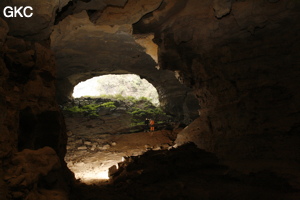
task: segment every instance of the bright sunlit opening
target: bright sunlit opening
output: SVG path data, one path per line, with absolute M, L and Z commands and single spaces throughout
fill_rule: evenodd
M 136 98 L 145 97 L 151 100 L 154 105 L 159 105 L 158 94 L 156 88 L 150 83 L 146 79 L 141 79 L 138 75 L 130 74 L 126 74 L 124 75 L 105 75 L 92 78 L 82 82 L 75 86 L 73 92 L 73 97 L 76 98 L 89 96 L 90 97 L 99 97 L 107 95 L 113 95 L 111 96 L 120 95 L 126 97 L 130 96 Z

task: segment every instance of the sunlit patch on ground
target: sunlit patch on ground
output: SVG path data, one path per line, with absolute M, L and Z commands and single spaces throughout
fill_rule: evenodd
M 94 162 L 94 167 L 93 164 L 89 165 L 92 167 L 88 169 L 87 170 L 84 166 L 81 171 L 80 169 L 81 168 L 75 165 L 72 167 L 71 167 L 73 170 L 76 169 L 75 178 L 80 180 L 85 183 L 92 183 L 100 181 L 104 181 L 109 180 L 109 167 L 111 167 L 106 165 L 104 166 L 99 166 L 95 163 Z M 116 162 L 112 162 L 111 165 L 112 166 L 118 163 Z
M 88 184 L 101 181 L 105 181 L 109 179 L 109 175 L 108 172 L 110 167 L 117 164 L 122 161 L 122 157 L 121 154 L 116 154 L 109 152 L 104 152 L 88 153 L 86 152 L 84 156 L 83 153 L 85 152 L 79 151 L 75 152 L 74 151 L 74 155 L 75 160 L 71 161 L 68 162 L 68 166 L 70 170 L 74 172 L 75 176 L 76 179 L 80 179 L 83 182 Z M 76 162 L 77 159 L 78 161 L 80 156 L 80 161 Z
M 94 143 L 96 141 L 100 143 L 110 143 L 111 141 L 115 141 L 115 144 L 104 150 L 99 148 L 92 150 L 89 147 L 85 149 L 81 149 L 74 145 L 76 144 L 76 140 L 69 139 L 69 145 L 75 148 L 68 148 L 65 160 L 67 163 L 68 167 L 75 175 L 76 179 L 80 179 L 82 183 L 90 184 L 107 182 L 109 178 L 108 172 L 109 168 L 115 165 L 118 166 L 118 163 L 124 161 L 124 157 L 141 155 L 149 149 L 157 150 L 162 149 L 168 149 L 172 142 L 168 136 L 169 131 L 159 131 L 155 132 L 145 132 L 115 135 L 107 135 L 101 139 L 101 135 L 91 135 L 81 136 L 82 140 L 88 140 Z M 70 140 L 72 144 L 70 144 Z
M 108 169 L 96 168 L 95 167 L 93 171 L 87 171 L 79 172 L 75 174 L 75 178 L 78 179 L 82 180 L 84 182 L 104 180 L 108 180 L 109 178 L 108 173 Z

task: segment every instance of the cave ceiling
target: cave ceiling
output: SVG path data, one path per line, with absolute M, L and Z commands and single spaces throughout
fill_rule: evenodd
M 80 82 L 96 76 L 108 74 L 136 74 L 146 79 L 155 86 L 158 91 L 161 105 L 172 114 L 183 116 L 182 106 L 187 98 L 190 101 L 192 93 L 190 89 L 179 82 L 172 71 L 164 70 L 158 70 L 157 57 L 157 46 L 153 41 L 155 28 L 161 22 L 166 20 L 173 14 L 184 8 L 185 1 L 153 0 L 154 1 L 140 0 L 76 0 L 70 1 L 66 0 L 62 1 L 54 0 L 42 1 L 34 0 L 27 3 L 34 8 L 34 17 L 28 19 L 18 18 L 6 19 L 10 29 L 9 34 L 17 37 L 21 37 L 31 41 L 36 41 L 50 46 L 54 53 L 56 62 L 57 90 L 58 101 L 62 103 L 71 99 L 74 86 Z M 3 1 L 2 5 L 22 5 L 22 0 L 13 0 L 11 1 Z M 192 111 L 195 117 L 198 113 L 197 108 Z M 139 28 L 138 23 L 142 23 L 143 27 Z M 133 30 L 136 24 L 137 31 Z M 145 29 L 145 25 L 150 26 Z M 193 104 L 198 104 L 192 100 Z M 154 10 L 158 11 L 153 14 Z

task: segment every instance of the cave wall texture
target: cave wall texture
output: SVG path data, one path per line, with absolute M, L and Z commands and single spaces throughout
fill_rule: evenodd
M 300 128 L 300 43 L 299 38 L 300 2 L 296 0 L 167 0 L 148 1 L 144 0 L 88 1 L 59 1 L 55 0 L 43 1 L 33 0 L 29 3 L 34 7 L 34 18 L 0 19 L 0 159 L 0 196 L 13 198 L 22 197 L 38 198 L 35 187 L 45 185 L 49 188 L 56 188 L 67 183 L 68 173 L 63 160 L 66 142 L 65 125 L 56 100 L 56 92 L 64 99 L 63 94 L 67 97 L 78 82 L 96 75 L 111 73 L 135 73 L 145 78 L 158 88 L 161 100 L 170 111 L 178 109 L 177 115 L 184 115 L 182 109 L 194 113 L 199 109 L 191 97 L 191 90 L 200 103 L 199 117 L 179 134 L 176 141 L 179 145 L 192 140 L 200 148 L 214 153 L 222 160 L 229 165 L 243 171 L 271 170 L 289 179 L 290 182 L 300 188 L 300 144 L 299 132 Z M 30 179 L 32 172 L 19 169 L 23 162 L 40 153 L 45 156 L 45 160 L 52 164 L 37 173 L 44 175 L 55 173 L 58 180 Z M 154 33 L 154 41 L 158 46 L 158 62 L 160 70 L 155 69 L 156 63 L 135 40 L 137 36 Z M 20 5 L 20 0 L 0 1 L 1 9 L 7 4 Z M 175 71 L 175 76 L 183 85 L 177 84 L 171 71 Z M 17 186 L 23 183 L 22 190 Z M 65 174 L 62 178 L 58 178 L 60 174 Z M 188 98 L 192 103 L 185 103 Z
M 296 171 L 299 166 L 299 153 L 300 85 L 299 51 L 300 47 L 299 36 L 299 1 L 275 1 L 257 0 L 255 1 L 189 1 L 184 8 L 173 17 L 169 17 L 164 23 L 159 24 L 159 20 L 168 14 L 156 10 L 150 18 L 145 17 L 136 25 L 138 30 L 145 30 L 149 27 L 156 28 L 155 40 L 159 46 L 159 64 L 161 68 L 175 71 L 178 75 L 180 81 L 193 89 L 201 106 L 200 117 L 196 120 L 179 135 L 176 141 L 179 145 L 191 140 L 201 148 L 216 153 L 221 159 L 242 170 L 261 170 L 262 168 L 274 170 L 282 174 Z
M 0 117 L 0 181 L 0 199 L 43 199 L 45 195 L 37 191 L 39 187 L 51 189 L 62 189 L 67 190 L 67 184 L 68 180 L 72 180 L 71 172 L 67 169 L 66 164 L 63 159 L 66 151 L 65 147 L 67 142 L 65 123 L 62 115 L 56 102 L 55 91 L 55 62 L 53 52 L 50 50 L 49 43 L 41 43 L 22 39 L 7 35 L 9 28 L 4 20 L 0 19 L 0 50 L 1 54 L 0 63 L 0 103 L 1 112 Z

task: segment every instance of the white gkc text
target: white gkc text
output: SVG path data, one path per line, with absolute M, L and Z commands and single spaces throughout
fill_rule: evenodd
M 24 17 L 29 18 L 33 16 L 33 8 L 30 6 L 24 6 L 26 7 L 20 6 L 21 7 L 13 6 L 15 7 L 10 6 L 6 6 L 3 11 L 4 16 L 8 18 L 19 17 L 17 16 L 22 17 Z

